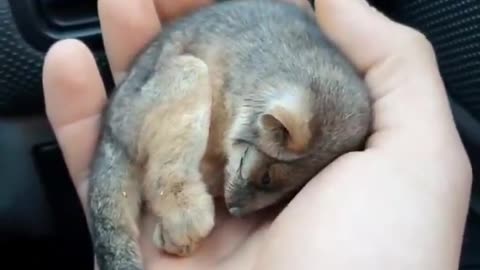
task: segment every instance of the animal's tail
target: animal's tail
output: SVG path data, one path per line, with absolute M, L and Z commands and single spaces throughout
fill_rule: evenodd
M 140 208 L 138 183 L 133 177 L 129 160 L 122 148 L 115 140 L 107 135 L 104 135 L 97 151 L 91 170 L 89 182 L 88 208 L 90 219 L 92 240 L 99 270 L 143 270 L 140 251 L 137 240 L 138 230 L 136 221 Z

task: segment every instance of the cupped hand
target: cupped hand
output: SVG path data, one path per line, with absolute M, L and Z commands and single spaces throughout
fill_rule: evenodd
M 182 259 L 166 256 L 154 249 L 147 235 L 141 243 L 146 269 L 352 269 L 453 269 L 457 267 L 470 190 L 471 171 L 469 162 L 455 128 L 433 50 L 424 36 L 409 28 L 391 21 L 373 9 L 364 0 L 316 0 L 316 14 L 320 25 L 331 39 L 353 62 L 368 83 L 374 103 L 374 132 L 365 151 L 345 155 L 330 165 L 309 183 L 278 216 L 269 218 L 257 216 L 241 220 L 228 217 L 224 212 L 219 215 L 217 225 L 212 234 L 192 257 Z M 46 57 L 44 69 L 44 85 L 47 114 L 61 148 L 74 184 L 84 206 L 88 184 L 86 177 L 98 134 L 100 113 L 107 100 L 105 89 L 91 53 L 80 41 L 66 40 L 55 43 Z M 161 28 L 160 21 L 169 20 L 201 6 L 211 4 L 209 0 L 156 1 L 98 0 L 99 11 L 107 55 L 115 80 L 121 80 L 134 57 Z M 152 228 L 144 227 L 146 233 Z

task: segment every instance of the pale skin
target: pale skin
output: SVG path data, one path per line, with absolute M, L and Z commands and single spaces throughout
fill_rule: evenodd
M 316 0 L 316 17 L 329 37 L 343 50 L 365 77 L 374 100 L 374 132 L 365 151 L 345 155 L 328 167 L 311 181 L 278 216 L 261 217 L 257 216 L 242 220 L 232 218 L 221 212 L 213 233 L 193 256 L 181 259 L 167 256 L 157 251 L 150 242 L 151 224 L 147 220 L 141 229 L 146 232 L 141 243 L 147 269 L 327 269 L 331 270 L 366 269 L 452 270 L 457 268 L 471 185 L 471 167 L 456 130 L 431 45 L 423 36 L 411 29 L 393 22 L 371 8 L 363 0 Z M 106 101 L 105 90 L 91 53 L 81 42 L 66 39 L 54 45 L 47 55 L 44 72 L 45 99 L 48 117 L 60 145 L 75 186 L 84 206 L 88 183 L 85 178 L 98 134 L 99 114 Z M 99 0 L 99 10 L 107 53 L 115 79 L 121 78 L 135 53 L 161 29 L 160 22 L 209 3 L 209 1 L 127 0 Z

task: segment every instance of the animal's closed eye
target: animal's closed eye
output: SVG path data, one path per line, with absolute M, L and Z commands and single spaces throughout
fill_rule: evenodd
M 256 188 L 263 191 L 270 191 L 272 188 L 272 180 L 270 176 L 268 170 L 262 177 L 262 178 L 257 180 L 255 184 Z

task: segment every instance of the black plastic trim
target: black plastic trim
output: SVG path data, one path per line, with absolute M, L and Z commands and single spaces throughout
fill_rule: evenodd
M 46 117 L 0 117 L 0 248 L 2 252 L 2 266 L 12 265 L 17 269 L 27 269 L 34 262 L 36 268 L 83 270 L 88 269 L 93 269 L 93 255 L 86 220 L 72 182 L 70 178 L 61 153 Z
M 38 0 L 38 6 L 44 17 L 52 27 L 61 28 L 76 28 L 85 26 L 98 27 L 99 23 L 97 8 L 97 0 Z
M 53 217 L 44 193 L 44 187 L 40 181 L 31 154 L 32 147 L 39 142 L 53 139 L 49 126 L 45 122 L 42 117 L 0 117 L 0 197 L 0 230 L 2 233 L 16 231 L 35 238 L 47 235 L 53 232 L 53 226 L 50 222 Z
M 33 0 L 8 0 L 10 4 L 15 21 L 20 33 L 27 43 L 39 51 L 46 52 L 53 43 L 59 40 L 67 38 L 75 38 L 84 42 L 88 47 L 94 51 L 99 51 L 103 50 L 103 44 L 101 35 L 101 31 L 98 20 L 89 16 L 83 21 L 78 21 L 72 24 L 72 22 L 66 23 L 54 17 L 49 17 L 43 1 Z

